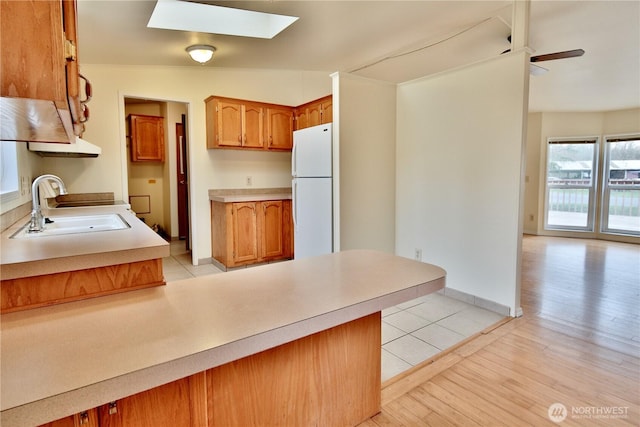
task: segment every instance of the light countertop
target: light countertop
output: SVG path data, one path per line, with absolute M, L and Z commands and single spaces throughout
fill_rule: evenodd
M 213 189 L 209 190 L 209 200 L 212 201 L 225 203 L 238 202 L 264 201 L 275 200 L 287 200 L 292 198 L 291 188 L 258 188 L 254 189 Z
M 121 230 L 114 230 L 80 234 L 72 234 L 21 239 L 9 239 L 12 235 L 29 221 L 29 216 L 24 217 L 2 233 L 0 237 L 0 278 L 4 280 L 114 265 L 165 257 L 169 255 L 169 244 L 135 216 L 125 205 L 105 205 L 107 206 L 86 207 L 43 210 L 47 217 L 63 216 L 88 215 L 107 213 L 119 213 L 132 228 Z
M 444 287 L 445 271 L 439 267 L 379 252 L 356 250 L 267 265 L 173 282 L 163 286 L 9 314 L 1 315 L 1 420 L 4 427 L 37 424 L 66 416 L 212 368 L 356 319 L 383 309 L 436 291 Z

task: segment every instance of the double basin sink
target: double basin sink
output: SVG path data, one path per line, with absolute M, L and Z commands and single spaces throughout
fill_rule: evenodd
M 29 232 L 29 222 L 22 227 L 9 238 L 15 239 L 36 238 L 72 234 L 89 233 L 118 230 L 127 229 L 132 227 L 118 214 L 112 212 L 107 214 L 100 214 L 69 216 L 49 216 L 45 225 L 45 229 L 39 232 Z

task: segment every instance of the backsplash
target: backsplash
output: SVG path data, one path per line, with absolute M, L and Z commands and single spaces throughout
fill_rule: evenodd
M 19 220 L 31 212 L 31 202 L 27 202 L 19 206 L 0 215 L 0 232 L 2 232 Z

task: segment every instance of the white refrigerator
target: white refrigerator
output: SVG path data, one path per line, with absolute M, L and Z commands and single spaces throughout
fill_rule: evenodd
M 332 124 L 325 124 L 295 131 L 293 135 L 292 168 L 292 186 L 294 234 L 294 260 L 329 253 L 333 252 L 332 189 Z

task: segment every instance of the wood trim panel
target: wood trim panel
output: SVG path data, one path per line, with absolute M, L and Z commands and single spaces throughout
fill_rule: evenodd
M 104 295 L 165 284 L 162 267 L 162 258 L 144 261 L 59 273 L 0 281 L 0 313 L 6 313 Z
M 379 412 L 381 395 L 381 316 L 379 312 L 350 322 L 207 371 L 208 417 L 209 427 L 222 426 L 277 425 L 286 426 L 316 425 L 321 426 L 354 425 Z

